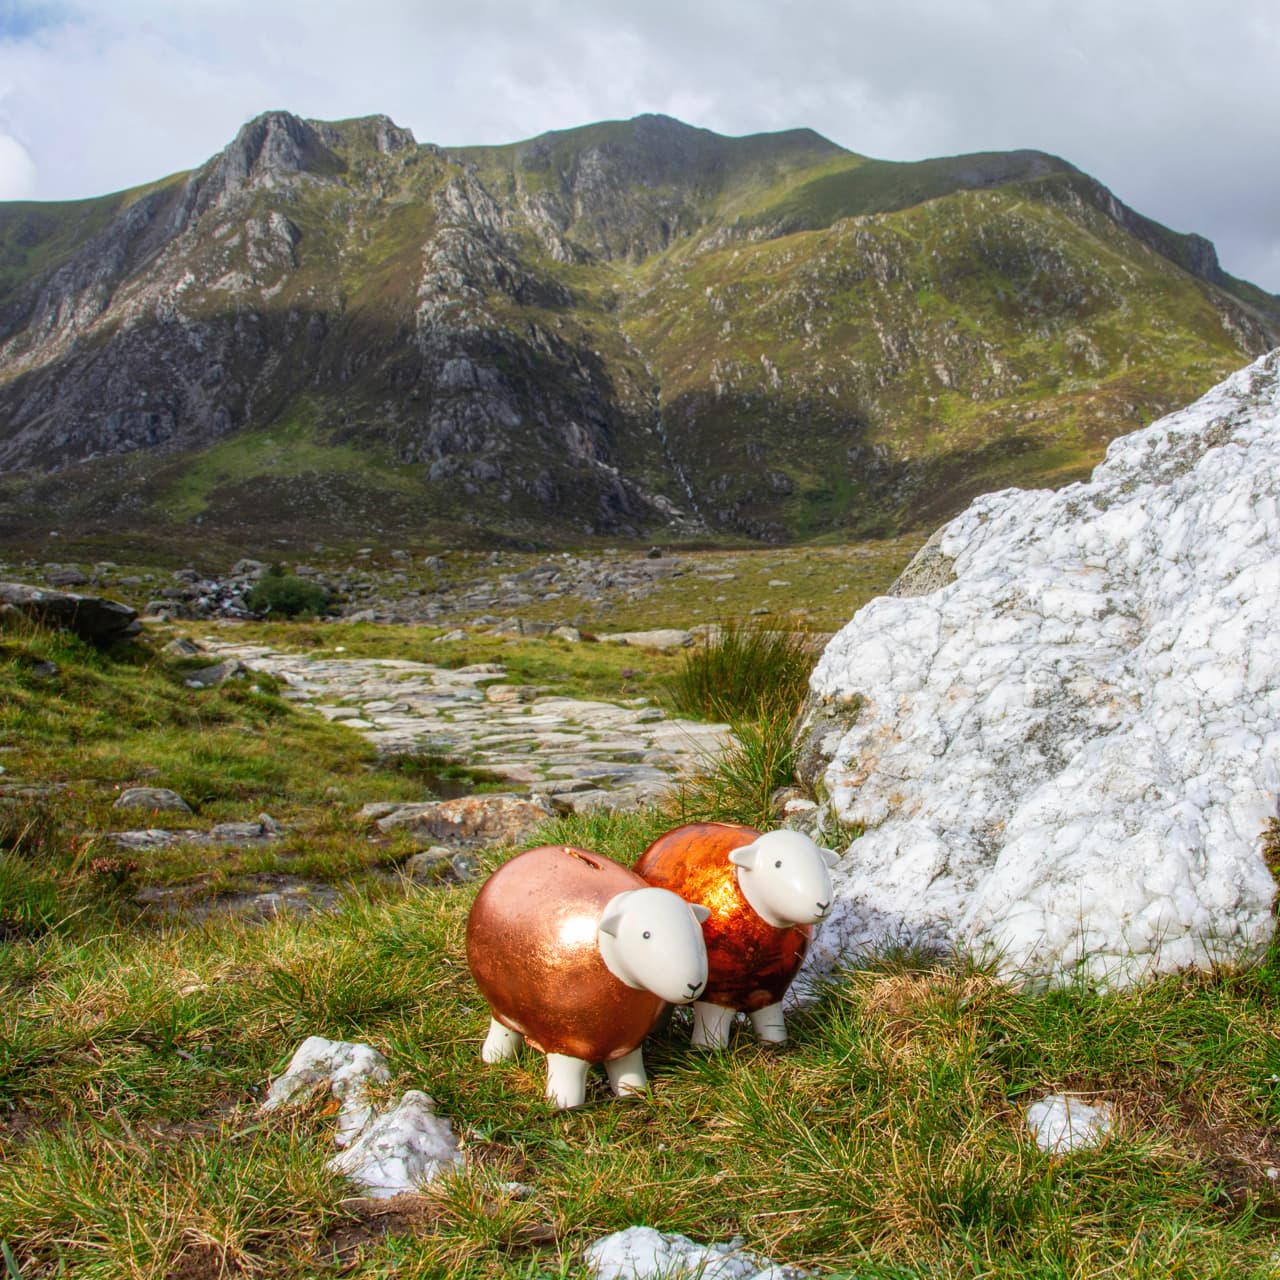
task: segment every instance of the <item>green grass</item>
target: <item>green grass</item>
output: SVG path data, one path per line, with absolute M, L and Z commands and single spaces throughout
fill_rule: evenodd
M 209 447 L 189 459 L 156 500 L 156 509 L 171 520 L 186 521 L 206 513 L 221 491 L 267 477 L 297 482 L 300 487 L 324 477 L 341 477 L 346 484 L 355 476 L 374 489 L 400 494 L 413 492 L 413 480 L 373 454 L 350 445 L 329 443 L 317 436 L 316 408 L 304 401 L 273 425 L 243 432 Z
M 0 1228 L 28 1277 L 57 1273 L 58 1258 L 77 1276 L 160 1276 L 198 1246 L 228 1266 L 303 1277 L 325 1268 L 344 1229 L 363 1242 L 343 1259 L 349 1274 L 490 1275 L 577 1274 L 576 1250 L 598 1235 L 641 1222 L 715 1241 L 738 1235 L 772 1258 L 859 1275 L 1038 1277 L 1124 1275 L 1266 1276 L 1273 1257 L 1277 1208 L 1256 1145 L 1278 1119 L 1273 1028 L 1280 978 L 1276 955 L 1252 974 L 1172 977 L 1130 993 L 1030 995 L 960 966 L 928 970 L 854 969 L 792 1021 L 793 1041 L 784 1052 L 761 1052 L 743 1035 L 724 1056 L 693 1053 L 682 1017 L 650 1043 L 651 1093 L 633 1104 L 607 1100 L 598 1080 L 590 1107 L 558 1116 L 541 1099 L 540 1065 L 532 1055 L 493 1069 L 477 1062 L 485 1018 L 462 962 L 462 927 L 471 892 L 427 890 L 402 898 L 357 893 L 341 916 L 71 940 L 60 933 L 8 949 L 1 971 L 8 990 L 0 1038 L 0 1097 L 9 1106 L 0 1183 Z M 465 1135 L 471 1170 L 407 1210 L 391 1236 L 321 1166 L 331 1151 L 328 1107 L 261 1117 L 253 1100 L 309 1033 L 369 1041 L 388 1055 L 396 1077 L 387 1094 L 425 1086 Z M 1103 1148 L 1064 1160 L 1042 1156 L 1021 1133 L 1020 1109 L 1039 1090 L 1065 1088 L 1108 1099 L 1118 1110 L 1117 1134 Z M 649 835 L 627 818 L 624 845 Z M 502 1189 L 511 1180 L 533 1188 L 518 1200 Z
M 147 646 L 107 655 L 30 627 L 0 632 L 0 783 L 63 781 L 64 790 L 0 802 L 0 1083 L 0 1232 L 12 1275 L 153 1278 L 228 1274 L 582 1278 L 581 1248 L 602 1234 L 641 1222 L 707 1242 L 736 1236 L 767 1257 L 837 1276 L 1084 1280 L 1107 1276 L 1265 1277 L 1275 1275 L 1280 1202 L 1266 1169 L 1280 1165 L 1280 948 L 1252 971 L 1172 975 L 1127 992 L 1019 989 L 972 965 L 907 955 L 863 956 L 791 1019 L 788 1047 L 764 1052 L 743 1028 L 726 1054 L 695 1053 L 682 1012 L 645 1049 L 652 1083 L 644 1098 L 621 1104 L 594 1078 L 588 1107 L 565 1114 L 548 1109 L 537 1055 L 486 1068 L 478 1060 L 487 1014 L 466 970 L 463 930 L 475 887 L 418 887 L 358 872 L 397 858 L 350 824 L 358 803 L 412 793 L 418 768 L 381 769 L 352 734 L 300 713 L 271 689 L 186 691 L 180 666 Z M 91 866 L 104 849 L 87 835 L 118 823 L 109 803 L 117 781 L 141 775 L 144 760 L 158 771 L 146 781 L 207 786 L 199 817 L 244 816 L 276 800 L 294 825 L 284 862 L 349 883 L 340 912 L 251 923 L 220 915 L 201 923 L 139 920 L 129 889 L 143 881 L 236 875 L 242 863 L 210 868 L 208 851 L 138 855 L 135 871 Z M 322 1166 L 332 1151 L 333 1109 L 318 1097 L 295 1111 L 259 1113 L 257 1101 L 308 1034 L 370 1042 L 388 1057 L 394 1077 L 380 1098 L 423 1087 L 454 1122 L 469 1157 L 466 1171 L 411 1200 L 375 1209 Z M 678 821 L 714 817 L 768 825 L 767 797 L 789 740 L 778 724 L 758 717 L 742 762 L 711 771 L 661 810 L 560 818 L 538 838 L 592 848 L 627 863 Z M 1113 1105 L 1117 1129 L 1103 1147 L 1065 1159 L 1041 1155 L 1023 1133 L 1021 1109 L 1044 1091 L 1072 1091 Z M 366 645 L 380 656 L 422 656 L 414 629 L 295 626 L 260 632 Z M 543 661 L 565 669 L 606 646 L 547 647 Z M 60 669 L 52 683 L 32 671 L 50 660 Z M 513 851 L 483 851 L 486 872 Z
M 811 634 L 775 630 L 754 620 L 724 622 L 706 642 L 688 653 L 669 685 L 667 701 L 677 712 L 694 717 L 730 723 L 732 734 L 726 748 L 682 788 L 674 802 L 681 821 L 738 821 L 764 830 L 776 824 L 778 815 L 773 795 L 794 782 L 794 725 L 808 690 L 808 680 L 819 650 Z
M 753 621 L 744 623 L 731 619 L 722 624 L 707 642 L 688 651 L 671 685 L 670 702 L 677 712 L 710 720 L 736 721 L 794 713 L 805 695 L 816 652 L 812 638 L 806 634 L 780 630 Z
M 667 545 L 665 554 L 679 565 L 676 576 L 657 580 L 649 590 L 566 593 L 553 600 L 538 594 L 512 611 L 530 621 L 573 624 L 590 634 L 714 623 L 725 618 L 746 617 L 756 608 L 769 608 L 766 619 L 780 629 L 834 631 L 899 573 L 925 539 L 919 534 L 851 544 L 829 533 L 808 546 L 768 548 Z M 446 584 L 500 592 L 500 580 L 530 569 L 557 565 L 555 553 L 504 550 L 496 564 L 488 552 L 449 550 L 442 570 L 426 569 L 419 558 L 443 548 L 435 541 L 404 540 L 412 555 L 408 561 L 393 559 L 384 548 L 367 559 L 356 559 L 357 541 L 325 548 L 296 547 L 288 553 L 290 564 L 311 564 L 333 581 L 347 577 L 371 583 L 376 596 L 393 601 L 412 591 L 430 592 Z M 171 570 L 191 566 L 210 576 L 224 576 L 246 550 L 211 541 L 146 544 L 146 555 L 134 550 L 127 559 L 106 541 L 68 541 L 57 551 L 60 562 L 76 562 L 94 577 L 91 589 L 141 609 L 172 583 Z M 449 614 L 450 623 L 412 629 L 343 622 L 334 627 L 291 624 L 280 630 L 237 629 L 234 634 L 315 649 L 342 643 L 363 656 L 408 656 L 434 662 L 442 654 L 480 653 L 480 645 L 518 657 L 522 642 L 475 637 L 459 650 L 431 643 L 453 621 L 468 628 L 476 614 L 492 612 L 487 605 Z M 10 552 L 11 562 L 0 565 L 0 576 L 23 581 L 41 580 L 41 563 Z M 646 553 L 601 546 L 585 547 L 579 555 L 629 568 Z M 280 556 L 280 548 L 267 543 L 247 549 L 264 563 Z M 194 635 L 218 633 L 218 626 L 183 625 Z M 354 591 L 342 604 L 356 608 L 366 601 Z M 115 568 L 97 570 L 94 562 L 121 560 Z M 455 660 L 480 661 L 479 655 Z
M 602 643 L 574 642 L 552 637 L 536 639 L 475 633 L 460 641 L 436 641 L 445 633 L 439 628 L 408 628 L 375 624 L 338 622 L 321 624 L 297 623 L 258 623 L 236 628 L 236 641 L 267 644 L 315 656 L 361 658 L 403 658 L 446 668 L 482 663 L 500 664 L 506 671 L 505 682 L 534 686 L 557 696 L 612 701 L 661 697 L 681 660 L 679 653 Z M 186 627 L 196 636 L 201 629 Z
M 792 736 L 796 711 L 778 707 L 757 717 L 734 720 L 731 737 L 723 752 L 686 783 L 675 799 L 675 811 L 681 821 L 714 821 L 741 822 L 762 830 L 776 826 L 779 814 L 773 798 L 778 789 L 793 785 L 795 752 Z
M 1029 170 L 1017 153 L 986 153 L 905 163 L 868 159 L 855 164 L 831 165 L 801 183 L 794 184 L 774 202 L 763 207 L 752 220 L 758 226 L 782 220 L 791 230 L 827 227 L 839 219 L 897 211 L 983 185 L 1003 185 L 1019 179 Z M 1040 157 L 1047 171 L 1062 173 L 1068 167 L 1051 157 Z
M 241 876 L 275 871 L 334 880 L 378 866 L 395 866 L 411 849 L 399 835 L 375 846 L 353 823 L 353 815 L 365 802 L 423 800 L 437 784 L 456 785 L 456 766 L 432 759 L 379 758 L 358 734 L 297 710 L 279 695 L 276 682 L 262 673 L 209 690 L 188 689 L 183 676 L 210 660 L 174 660 L 142 642 L 105 654 L 71 637 L 24 626 L 0 632 L 0 829 L 0 917 L 27 931 L 49 924 L 48 894 L 62 894 L 72 912 L 101 890 L 109 900 L 130 883 L 182 883 L 197 879 L 208 895 L 236 888 Z M 124 854 L 106 839 L 106 833 L 159 825 L 176 832 L 254 818 L 265 811 L 287 828 L 284 837 L 258 849 L 209 851 L 209 847 L 182 843 L 144 855 Z M 119 792 L 131 786 L 159 786 L 177 791 L 196 811 L 189 815 L 114 808 Z M 51 662 L 55 674 L 39 674 Z

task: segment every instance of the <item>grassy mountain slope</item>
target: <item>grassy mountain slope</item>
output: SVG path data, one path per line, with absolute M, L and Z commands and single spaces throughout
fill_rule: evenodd
M 1070 177 L 1054 177 L 933 201 L 870 221 L 841 220 L 822 230 L 713 251 L 664 272 L 625 314 L 636 341 L 656 361 L 670 431 L 685 470 L 715 477 L 721 520 L 764 519 L 779 508 L 788 528 L 811 532 L 845 522 L 864 531 L 937 514 L 970 493 L 1011 483 L 1052 483 L 1082 476 L 1121 422 L 1136 426 L 1179 402 L 1188 386 L 1207 386 L 1237 361 L 1237 347 L 1206 285 L 1142 247 L 1076 197 Z
M 1276 339 L 1278 300 L 1221 272 L 1209 242 L 1152 224 L 1063 160 L 1032 151 L 892 164 L 851 154 L 807 130 L 729 139 L 654 115 L 553 133 L 511 146 L 445 150 L 420 144 L 383 117 L 326 124 L 275 112 L 253 121 L 207 166 L 140 190 L 68 205 L 0 205 L 0 534 L 22 538 L 51 523 L 182 538 L 193 526 L 234 539 L 403 537 L 544 540 L 660 536 L 813 538 L 927 525 L 985 487 L 1059 482 L 1084 474 L 1109 439 L 1192 397 Z

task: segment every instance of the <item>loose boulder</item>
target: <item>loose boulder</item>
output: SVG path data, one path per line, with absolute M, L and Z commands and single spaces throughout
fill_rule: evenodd
M 244 679 L 250 675 L 249 669 L 237 659 L 232 659 L 188 673 L 183 680 L 186 687 L 196 689 L 202 689 L 219 687 L 232 679 Z
M 341 1147 L 349 1145 L 376 1115 L 369 1098 L 370 1085 L 390 1080 L 390 1072 L 385 1056 L 366 1044 L 328 1040 L 319 1036 L 309 1036 L 299 1047 L 292 1057 L 284 1074 L 273 1081 L 261 1107 L 264 1111 L 292 1105 L 318 1087 L 327 1086 L 339 1104 L 338 1127 L 335 1143 Z
M 420 1090 L 408 1090 L 393 1109 L 374 1116 L 349 1146 L 327 1162 L 327 1167 L 355 1180 L 374 1198 L 390 1198 L 403 1193 L 420 1191 L 427 1184 L 443 1174 L 463 1167 L 464 1159 L 450 1120 L 435 1113 L 432 1097 Z
M 742 1240 L 702 1245 L 678 1233 L 664 1233 L 648 1226 L 632 1226 L 595 1241 L 584 1252 L 584 1265 L 594 1280 L 800 1280 L 810 1274 L 798 1268 L 780 1265 L 745 1248 Z
M 165 811 L 191 814 L 192 809 L 185 799 L 171 789 L 159 787 L 133 787 L 122 791 L 113 804 L 113 808 L 130 809 L 143 809 L 151 811 Z
M 503 794 L 458 797 L 454 799 L 398 805 L 384 816 L 377 818 L 376 825 L 381 832 L 403 829 L 452 849 L 468 849 L 500 844 L 516 844 L 526 839 L 542 824 L 554 816 L 554 811 L 546 797 Z
M 667 628 L 661 629 L 603 634 L 599 636 L 600 641 L 635 647 L 663 650 L 688 647 L 694 643 L 694 637 L 691 631 Z
M 385 1057 L 367 1044 L 335 1041 L 312 1035 L 295 1052 L 284 1075 L 274 1081 L 260 1109 L 267 1111 L 293 1106 L 317 1090 L 327 1088 L 338 1102 L 338 1126 L 333 1141 L 341 1150 L 325 1166 L 356 1181 L 373 1198 L 389 1198 L 402 1193 L 417 1191 L 443 1173 L 463 1165 L 464 1159 L 449 1119 L 436 1115 L 432 1098 L 422 1091 L 409 1090 L 391 1110 L 378 1110 L 370 1100 L 371 1087 L 388 1081 L 391 1075 Z
M 73 632 L 85 641 L 101 647 L 138 635 L 142 628 L 135 609 L 120 602 L 94 596 L 39 588 L 27 584 L 0 582 L 0 615 L 12 612 L 46 627 Z
M 1054 981 L 1073 976 L 1122 985 L 1153 973 L 1259 959 L 1271 938 L 1276 886 L 1264 862 L 1260 838 L 1280 793 L 1280 487 L 1280 353 L 1279 349 L 1236 374 L 1193 405 L 1113 443 L 1090 481 L 1054 492 L 1009 490 L 980 498 L 930 542 L 928 572 L 911 574 L 909 591 L 873 600 L 830 642 L 814 672 L 802 751 L 822 802 L 814 822 L 866 827 L 834 874 L 837 903 L 810 951 L 809 970 L 824 971 L 888 939 L 930 941 L 992 957 L 1004 973 Z
M 1050 1094 L 1028 1105 L 1025 1114 L 1026 1126 L 1037 1146 L 1048 1154 L 1062 1155 L 1093 1148 L 1105 1140 L 1112 1131 L 1113 1113 L 1109 1104 L 1091 1105 L 1071 1095 Z

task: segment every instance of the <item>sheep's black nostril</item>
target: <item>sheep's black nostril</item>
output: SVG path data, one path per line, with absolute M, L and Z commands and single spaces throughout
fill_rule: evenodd
M 686 984 L 691 997 L 696 995 L 702 988 L 704 984 L 701 982 Z
M 819 912 L 825 914 L 831 904 L 830 902 L 825 903 L 819 902 L 817 905 Z

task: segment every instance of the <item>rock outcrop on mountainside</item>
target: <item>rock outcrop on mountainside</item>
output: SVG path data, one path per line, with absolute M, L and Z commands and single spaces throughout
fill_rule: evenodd
M 1280 637 L 1273 620 L 1280 589 L 1280 348 L 1230 378 L 1190 407 L 1114 442 L 1091 480 L 1053 493 L 1012 490 L 983 497 L 940 532 L 892 594 L 872 601 L 830 642 L 813 676 L 802 770 L 824 799 L 818 821 L 866 828 L 833 874 L 837 902 L 810 955 L 819 970 L 889 937 L 939 943 L 997 957 L 1006 973 L 1125 982 L 1151 973 L 1258 959 L 1273 935 L 1276 887 L 1263 852 L 1274 841 L 1280 783 Z
M 424 145 L 383 117 L 327 124 L 273 111 L 247 124 L 227 149 L 199 169 L 123 194 L 64 204 L 0 204 L 0 532 L 18 535 L 47 527 L 214 531 L 240 539 L 404 533 L 474 539 L 486 533 L 533 540 L 707 532 L 779 540 L 838 530 L 863 535 L 918 524 L 1009 481 L 1056 483 L 1083 475 L 1110 438 L 1186 400 L 1280 334 L 1280 302 L 1221 271 L 1210 243 L 1152 224 L 1063 160 L 1030 151 L 891 165 L 855 155 L 807 130 L 730 139 L 654 115 L 545 135 L 513 146 L 453 149 Z

